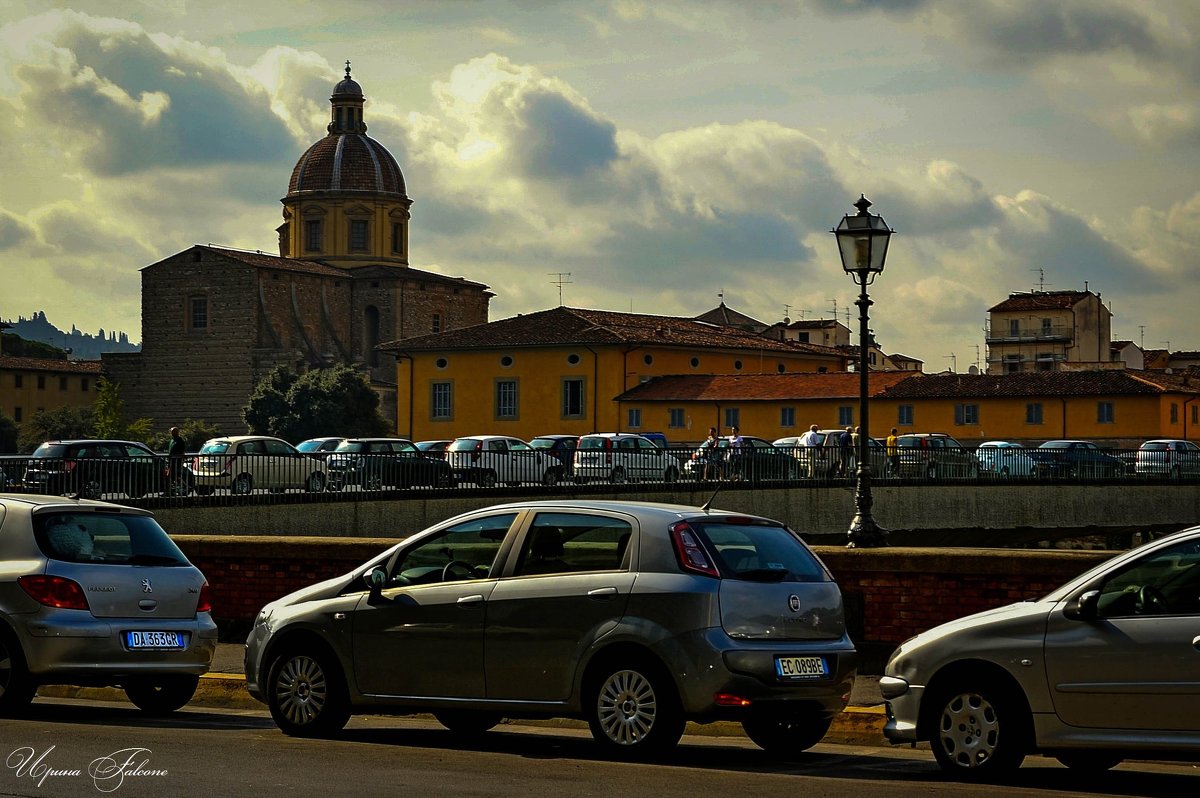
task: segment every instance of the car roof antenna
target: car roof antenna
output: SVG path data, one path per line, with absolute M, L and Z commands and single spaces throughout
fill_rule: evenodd
M 711 505 L 724 486 L 725 482 L 719 482 L 713 493 L 701 508 L 702 512 L 706 513 L 710 512 Z

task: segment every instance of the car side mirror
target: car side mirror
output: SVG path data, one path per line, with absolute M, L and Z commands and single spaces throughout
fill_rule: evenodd
M 382 596 L 382 589 L 388 580 L 387 571 L 382 567 L 376 567 L 364 575 L 364 579 L 369 589 L 368 604 L 375 604 L 383 603 L 387 600 Z
M 1064 616 L 1072 620 L 1078 620 L 1088 622 L 1094 621 L 1098 616 L 1098 602 L 1101 592 L 1097 590 L 1089 590 L 1070 600 L 1064 609 Z

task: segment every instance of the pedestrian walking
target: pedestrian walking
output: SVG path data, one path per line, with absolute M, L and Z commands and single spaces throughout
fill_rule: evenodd
M 182 439 L 179 427 L 174 426 L 169 429 L 170 437 L 168 448 L 168 490 L 171 495 L 184 495 L 188 493 L 187 484 L 184 474 L 184 463 L 186 452 L 186 442 Z
M 852 427 L 847 426 L 840 435 L 838 440 L 839 448 L 839 460 L 838 469 L 841 476 L 849 476 L 851 457 L 853 450 L 853 443 L 854 437 Z
M 897 476 L 899 473 L 899 458 L 897 429 L 893 427 L 886 439 L 885 445 L 888 467 L 888 476 Z
M 704 452 L 704 480 L 720 478 L 720 465 L 718 461 L 720 440 L 718 430 L 715 426 L 709 429 L 708 436 L 701 448 Z
M 816 449 L 821 446 L 822 439 L 818 431 L 818 425 L 812 424 L 807 432 L 802 435 L 799 440 L 799 445 L 807 450 L 801 452 L 802 465 L 806 468 L 807 477 L 812 478 L 819 476 L 817 464 L 820 458 Z

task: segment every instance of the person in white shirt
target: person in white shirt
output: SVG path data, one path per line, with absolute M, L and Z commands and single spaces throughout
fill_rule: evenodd
M 813 423 L 808 431 L 801 436 L 799 440 L 799 446 L 814 448 L 821 446 L 822 440 L 818 432 L 819 426 Z M 818 453 L 814 451 L 812 452 L 803 452 L 802 456 L 807 467 L 807 477 L 812 478 L 817 476 L 817 465 L 819 458 Z

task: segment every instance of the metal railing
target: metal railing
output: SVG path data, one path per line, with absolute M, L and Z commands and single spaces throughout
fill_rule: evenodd
M 666 449 L 601 451 L 585 464 L 577 458 L 560 459 L 541 451 L 448 453 L 447 458 L 366 454 L 287 457 L 268 455 L 186 455 L 182 470 L 172 479 L 166 458 L 35 459 L 25 455 L 0 456 L 0 491 L 80 497 L 134 503 L 154 496 L 156 505 L 253 503 L 394 498 L 419 492 L 488 491 L 616 493 L 660 485 L 664 491 L 677 489 L 683 483 L 714 485 L 725 482 L 740 489 L 853 485 L 858 465 L 854 452 L 837 447 L 779 447 L 771 449 L 721 449 L 708 456 L 696 449 L 675 447 Z M 892 455 L 879 446 L 872 451 L 872 481 L 881 485 L 1046 483 L 1097 484 L 1200 483 L 1200 454 L 1132 449 L 1112 449 L 1080 451 L 1028 449 L 900 449 Z

